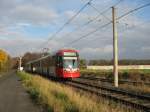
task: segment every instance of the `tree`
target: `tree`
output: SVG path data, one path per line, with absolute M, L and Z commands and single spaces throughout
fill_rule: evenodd
M 19 57 L 13 57 L 11 60 L 11 68 L 13 69 L 17 69 L 18 67 L 18 65 Z
M 84 59 L 80 59 L 80 60 L 79 64 L 80 68 L 86 68 L 86 60 Z
M 144 59 L 146 60 L 142 59 L 141 60 L 139 59 L 140 60 L 134 59 L 123 59 L 119 60 L 119 65 L 150 65 L 150 59 Z M 98 66 L 102 65 L 100 66 L 107 65 L 113 65 L 113 60 L 90 60 L 89 65 L 100 65 Z
M 30 61 L 32 61 L 41 57 L 42 57 L 43 54 L 41 53 L 32 53 L 28 52 L 26 53 L 25 53 L 22 59 L 22 64 L 24 67 L 26 63 Z
M 9 69 L 11 64 L 11 61 L 10 63 L 11 59 L 10 57 L 4 50 L 0 49 L 0 71 L 5 71 Z

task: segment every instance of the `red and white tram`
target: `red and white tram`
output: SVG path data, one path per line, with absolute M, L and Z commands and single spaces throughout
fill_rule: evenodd
M 60 50 L 53 55 L 48 55 L 33 61 L 31 61 L 27 63 L 25 69 L 26 67 L 26 71 L 38 73 L 44 75 L 48 77 L 50 76 L 64 78 L 75 78 L 80 77 L 79 66 L 79 55 L 77 51 L 76 50 L 68 49 L 62 49 L 64 50 Z

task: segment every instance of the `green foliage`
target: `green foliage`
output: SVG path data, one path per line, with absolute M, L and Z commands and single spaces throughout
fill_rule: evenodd
M 17 74 L 23 82 L 24 81 L 27 80 L 25 81 L 30 80 L 31 80 L 31 77 L 28 73 L 17 71 Z
M 146 60 L 142 59 L 144 60 L 140 59 L 142 60 L 130 59 L 123 59 L 118 61 L 119 65 L 150 65 L 150 60 L 146 59 L 148 60 L 144 59 Z M 90 60 L 89 65 L 113 65 L 113 60 Z
M 89 65 L 112 65 L 113 64 L 112 60 L 90 60 Z
M 146 82 L 144 81 L 149 82 L 150 80 L 150 70 L 119 70 L 119 79 L 127 79 L 135 81 L 141 81 Z M 113 80 L 114 77 L 113 72 L 112 70 L 95 70 L 85 69 L 81 69 L 81 75 L 93 75 L 97 76 L 104 77 L 107 79 Z
M 129 72 L 126 71 L 122 73 L 122 78 L 124 79 L 128 79 L 129 77 Z
M 53 91 L 51 92 L 55 97 L 56 98 L 60 100 L 62 100 L 66 102 L 68 99 L 67 95 L 61 92 L 58 93 L 57 91 Z
M 60 101 L 60 103 L 61 101 L 64 106 L 64 112 L 78 112 L 79 111 L 77 107 L 74 103 L 69 100 L 68 96 L 64 93 L 56 91 L 53 91 L 52 93 L 56 99 Z
M 81 95 L 80 91 L 75 91 L 75 90 L 71 88 L 58 83 L 54 82 L 51 81 L 36 75 L 34 75 L 34 76 L 24 72 L 18 72 L 19 77 L 20 76 L 23 83 L 27 89 L 30 94 L 32 99 L 37 103 L 42 105 L 46 110 L 48 112 L 111 112 L 115 112 L 117 111 L 124 112 L 123 109 L 120 108 L 120 105 L 116 110 L 116 107 L 110 106 L 108 102 L 106 102 L 101 99 L 100 102 L 96 99 L 92 99 L 94 98 L 93 95 L 84 92 L 83 91 Z
M 38 88 L 33 85 L 31 79 L 32 81 L 32 76 L 27 73 L 23 72 L 19 72 L 19 70 L 17 73 L 20 78 L 23 82 L 23 83 L 25 86 L 26 88 L 27 86 L 27 90 L 34 102 L 35 101 L 36 103 L 40 102 L 38 100 L 40 99 L 41 95 L 39 88 Z M 72 102 L 70 100 L 66 94 L 67 93 L 59 92 L 61 91 L 56 91 L 52 90 L 50 94 L 57 100 L 61 103 L 62 106 L 63 104 L 63 112 L 78 112 L 79 110 L 76 105 Z M 46 107 L 48 112 L 54 112 L 54 107 L 48 106 Z
M 86 68 L 86 60 L 82 59 L 81 58 L 79 64 L 80 68 Z
M 79 112 L 79 110 L 76 105 L 72 102 L 67 102 L 69 103 L 63 102 L 65 103 L 64 108 L 64 112 Z
M 53 107 L 49 106 L 47 108 L 47 112 L 54 112 L 54 111 Z
M 36 102 L 37 101 L 39 97 L 39 93 L 37 89 L 35 88 L 30 88 L 29 92 L 32 99 Z
M 113 80 L 114 78 L 114 76 L 112 72 L 108 72 L 106 76 L 106 79 Z

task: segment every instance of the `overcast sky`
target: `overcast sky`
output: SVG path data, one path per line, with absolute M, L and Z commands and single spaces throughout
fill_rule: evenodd
M 73 44 L 69 44 L 70 42 L 79 38 L 85 35 L 99 27 L 111 21 L 111 8 L 104 14 L 99 16 L 98 17 L 99 13 L 95 9 L 90 6 L 88 6 L 69 24 L 65 26 L 63 30 L 56 35 L 51 41 L 44 43 L 49 38 L 70 18 L 86 4 L 89 0 L 0 0 L 0 48 L 5 49 L 10 55 L 14 56 L 23 55 L 26 51 L 33 52 L 40 52 L 42 48 L 48 48 L 52 51 L 63 48 L 73 48 L 78 50 L 82 58 L 95 59 L 112 59 L 112 24 L 99 30 L 95 33 L 91 33 L 91 35 Z M 120 59 L 124 58 L 129 59 L 150 59 L 150 6 L 144 8 L 125 17 L 121 19 L 117 22 L 118 33 L 119 55 Z M 150 2 L 149 0 L 122 0 L 116 7 L 117 18 L 118 17 L 127 12 L 141 5 L 146 4 Z M 92 5 L 100 12 L 102 12 L 118 2 L 120 0 L 93 0 Z M 83 27 L 83 25 L 98 16 L 97 20 Z

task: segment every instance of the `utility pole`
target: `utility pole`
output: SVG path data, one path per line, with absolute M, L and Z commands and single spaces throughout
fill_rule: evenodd
M 23 57 L 19 56 L 19 69 L 21 72 L 22 68 L 22 66 L 21 68 L 22 64 L 22 58 Z
M 45 56 L 45 53 L 48 53 L 49 49 L 50 48 L 43 48 L 42 53 L 43 55 L 41 56 Z
M 113 67 L 114 81 L 114 86 L 117 87 L 118 87 L 118 37 L 117 33 L 116 20 L 116 12 L 114 11 L 116 11 L 115 7 L 112 7 L 112 17 L 113 31 L 113 63 L 114 63 Z

